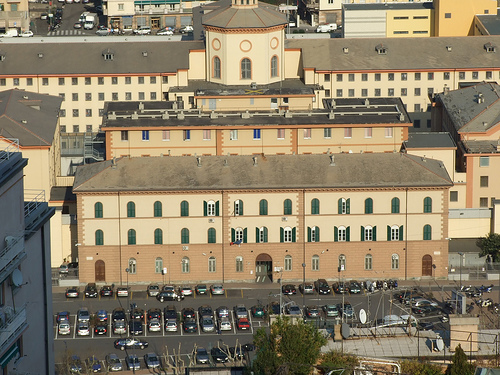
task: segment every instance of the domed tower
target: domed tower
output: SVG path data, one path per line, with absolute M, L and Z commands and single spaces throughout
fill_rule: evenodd
M 285 27 L 287 23 L 286 16 L 266 5 L 259 5 L 258 0 L 232 0 L 231 5 L 220 8 L 203 16 L 203 23 L 206 33 L 206 73 L 207 81 L 228 85 L 249 85 L 253 82 L 262 85 L 273 83 L 284 79 L 284 51 Z

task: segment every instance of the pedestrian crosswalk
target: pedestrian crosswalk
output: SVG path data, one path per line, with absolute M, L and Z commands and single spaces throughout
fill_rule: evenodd
M 82 30 L 73 29 L 71 30 L 59 30 L 51 31 L 47 33 L 47 36 L 61 36 L 88 35 L 92 35 L 92 31 Z

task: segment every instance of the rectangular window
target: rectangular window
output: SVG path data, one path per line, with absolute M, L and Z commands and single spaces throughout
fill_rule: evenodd
M 61 101 L 65 101 L 65 93 L 59 93 L 59 97 L 63 100 Z
M 72 101 L 78 101 L 78 93 L 73 93 L 72 96 Z
M 285 129 L 277 129 L 277 139 L 284 139 L 285 137 Z
M 492 74 L 494 74 L 490 71 L 487 71 L 486 74 L 486 79 L 492 79 Z
M 149 130 L 143 130 L 142 133 L 142 140 L 145 141 L 149 141 Z
M 392 138 L 393 136 L 393 128 L 391 127 L 386 127 L 385 130 L 385 137 L 388 138 Z
M 361 96 L 363 97 L 367 97 L 368 95 L 368 89 L 362 89 L 361 92 Z
M 118 101 L 118 93 L 112 93 L 112 100 L 114 101 Z
M 432 87 L 428 88 L 427 91 L 428 95 L 431 95 L 432 96 L 434 92 L 434 88 Z
M 394 81 L 394 73 L 388 73 L 388 80 L 390 81 Z
M 488 198 L 486 197 L 481 197 L 480 200 L 480 207 L 488 207 Z
M 101 108 L 98 110 L 99 112 L 98 116 L 102 117 L 104 113 L 104 109 L 102 108 Z
M 401 88 L 401 96 L 407 96 L 407 88 Z
M 74 133 L 78 133 L 79 131 L 79 125 L 73 125 L 73 131 Z
M 77 109 L 73 109 L 72 114 L 73 112 L 73 117 L 79 117 L 79 110 Z
M 85 100 L 88 101 L 92 101 L 92 94 L 90 93 L 86 93 L 85 96 Z
M 125 84 L 131 84 L 131 77 L 125 77 Z
M 414 128 L 420 128 L 421 125 L 419 124 L 421 124 L 419 119 L 415 119 L 413 123 Z
M 162 133 L 162 141 L 170 141 L 170 130 L 163 130 Z
M 421 110 L 421 105 L 419 104 L 414 104 L 414 112 L 420 112 Z
M 330 74 L 324 74 L 324 82 L 330 82 L 330 76 L 331 78 Z
M 421 89 L 419 88 L 415 88 L 414 91 L 414 95 L 416 96 L 420 96 L 421 94 Z
M 445 18 L 451 18 L 451 13 L 445 13 Z
M 49 83 L 48 78 L 42 78 L 42 84 L 43 86 L 47 86 Z
M 138 84 L 144 84 L 144 78 L 145 77 L 142 76 L 138 77 Z
M 489 156 L 481 156 L 479 160 L 479 166 L 482 167 L 489 167 Z
M 256 140 L 260 140 L 261 138 L 261 129 L 254 129 L 253 132 L 253 139 Z
M 376 88 L 374 91 L 374 95 L 377 97 L 380 97 L 381 95 L 381 90 L 380 88 Z
M 132 100 L 132 93 L 130 92 L 126 92 L 125 95 L 125 100 Z
M 151 76 L 150 79 L 150 84 L 156 84 L 156 78 L 155 76 Z
M 434 73 L 432 72 L 428 72 L 427 77 L 428 75 L 428 80 L 434 80 Z
M 401 73 L 401 81 L 407 81 L 407 73 Z
M 336 92 L 336 96 L 338 97 L 342 97 L 343 95 L 343 90 L 341 89 L 337 89 Z
M 183 140 L 185 141 L 189 141 L 190 139 L 190 130 L 183 130 Z
M 362 76 L 362 81 L 368 81 L 368 75 L 367 73 L 363 73 Z
M 104 77 L 98 77 L 98 85 L 104 85 Z
M 66 117 L 66 111 L 65 109 L 61 109 L 60 112 L 60 117 Z
M 388 96 L 394 96 L 394 88 L 388 88 Z
M 91 133 L 93 129 L 92 125 L 86 125 L 86 131 L 87 133 Z
M 350 97 L 354 97 L 355 95 L 355 89 L 348 89 L 348 96 Z
M 443 75 L 443 79 L 446 80 L 450 80 L 450 72 L 444 72 Z
M 91 77 L 85 77 L 85 85 L 91 85 Z
M 92 109 L 86 109 L 86 117 L 92 117 Z
M 413 78 L 417 81 L 420 81 L 421 79 L 421 73 L 417 73 L 419 72 L 415 73 L 414 77 L 416 78 Z
M 62 86 L 65 84 L 65 79 L 64 77 L 60 77 L 59 79 L 58 77 L 58 83 L 61 87 Z
M 459 72 L 459 80 L 465 80 L 466 74 L 466 72 Z
M 98 100 L 100 101 L 104 101 L 105 99 L 105 94 L 103 93 L 98 93 Z
M 238 130 L 230 130 L 230 140 L 238 140 Z
M 450 202 L 458 202 L 458 191 L 450 191 Z
M 211 130 L 203 130 L 203 140 L 211 140 Z
M 344 138 L 352 138 L 352 128 L 350 127 L 346 128 L 344 128 Z
M 331 98 L 331 93 L 330 89 L 326 89 L 325 92 L 325 97 L 329 98 L 330 96 Z
M 13 85 L 15 86 L 19 86 L 20 81 L 19 78 L 14 78 L 13 81 Z
M 328 138 L 327 139 L 331 138 L 331 128 L 324 128 L 324 138 Z
M 78 85 L 78 77 L 73 77 L 72 80 L 72 85 Z
M 162 76 L 162 83 L 164 84 L 168 84 L 168 76 Z
M 349 73 L 348 76 L 348 80 L 351 82 L 355 81 L 355 74 L 351 73 Z
M 128 141 L 128 131 L 121 131 L 121 140 L 124 141 Z
M 375 81 L 381 81 L 381 74 L 379 73 L 375 73 Z
M 480 187 L 488 187 L 488 181 L 489 183 L 488 179 L 489 180 L 488 176 L 480 176 Z
M 150 92 L 150 100 L 156 100 L 157 98 L 156 92 Z
M 336 81 L 338 82 L 342 82 L 343 80 L 343 75 L 341 74 L 336 74 Z
M 6 80 L 5 78 L 1 78 L 0 81 L 0 86 L 6 86 Z
M 472 72 L 472 79 L 476 80 L 479 79 L 479 72 L 475 71 L 476 72 Z
M 26 85 L 28 86 L 32 86 L 33 84 L 33 78 L 27 78 L 26 81 Z
M 138 95 L 138 99 L 141 100 L 145 100 L 145 93 L 143 92 L 139 92 Z
M 117 85 L 118 83 L 118 77 L 112 77 L 112 83 L 113 85 Z
M 365 138 L 372 138 L 372 128 L 370 127 L 366 128 L 365 129 Z
M 311 128 L 307 128 L 303 129 L 304 140 L 305 139 L 310 139 L 311 137 Z
M 66 131 L 66 126 L 65 125 L 61 125 L 60 128 L 61 133 L 65 133 Z

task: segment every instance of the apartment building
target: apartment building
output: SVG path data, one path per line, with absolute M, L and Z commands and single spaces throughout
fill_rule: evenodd
M 4 33 L 7 29 L 17 29 L 18 31 L 22 31 L 29 30 L 30 24 L 30 19 L 29 4 L 28 0 L 0 0 L 0 33 Z
M 53 336 L 53 325 L 50 256 L 50 219 L 55 210 L 37 199 L 26 201 L 23 185 L 23 170 L 28 163 L 19 150 L 11 146 L 0 151 L 0 212 L 8 214 L 8 220 L 3 219 L 0 228 L 0 365 L 4 374 L 36 372 L 46 374 L 54 374 L 54 354 L 52 348 Z
M 448 191 L 452 184 L 443 162 L 399 153 L 348 154 L 151 157 L 116 159 L 77 168 L 73 190 L 77 196 L 80 282 L 96 281 L 110 283 L 165 281 L 161 270 L 166 267 L 168 282 L 225 281 L 257 282 L 271 278 L 274 266 L 284 267 L 284 277 L 288 280 L 301 280 L 305 271 L 307 279 L 336 278 L 338 267 L 343 265 L 346 278 L 420 278 L 426 276 L 445 277 L 447 273 L 447 239 Z

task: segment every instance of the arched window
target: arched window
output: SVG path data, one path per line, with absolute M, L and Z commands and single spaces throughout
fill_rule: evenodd
M 218 203 L 216 205 L 216 202 L 212 200 L 208 201 L 204 201 L 204 216 L 218 216 L 218 211 L 217 207 Z
M 365 227 L 361 227 L 365 229 L 363 230 L 362 228 L 362 241 L 371 241 L 375 240 L 374 237 L 374 228 L 371 226 L 367 226 Z
M 100 202 L 96 202 L 94 206 L 94 208 L 95 218 L 103 218 L 103 204 Z
M 283 229 L 283 241 L 281 242 L 293 242 L 293 231 L 291 227 L 286 227 L 284 228 Z
M 158 228 L 154 230 L 154 243 L 157 244 L 163 244 L 163 234 L 162 229 Z
M 181 243 L 184 244 L 189 244 L 189 230 L 187 228 L 183 228 L 181 231 Z
M 243 215 L 243 201 L 241 200 L 236 200 L 234 203 L 234 215 L 237 216 Z
M 238 256 L 235 258 L 236 264 L 236 272 L 243 272 L 243 258 L 242 256 Z
M 156 201 L 155 203 L 154 201 L 154 217 L 162 217 L 162 203 L 160 201 Z
M 183 257 L 181 263 L 181 269 L 182 273 L 189 273 L 190 271 L 190 261 L 188 257 Z
M 215 56 L 213 59 L 213 78 L 217 78 L 220 79 L 221 77 L 221 61 L 219 57 Z
M 95 245 L 99 246 L 104 244 L 104 238 L 103 231 L 99 229 L 95 231 Z
M 424 198 L 424 213 L 432 213 L 432 199 L 433 198 L 428 197 Z
M 372 270 L 372 264 L 373 258 L 371 254 L 367 254 L 365 257 L 365 270 Z
M 186 201 L 182 201 L 180 205 L 181 212 L 181 216 L 189 216 L 189 203 Z
M 236 228 L 234 232 L 234 241 L 232 242 L 236 242 L 240 241 L 243 242 L 244 238 L 244 230 L 241 228 Z
M 162 273 L 163 267 L 163 259 L 161 257 L 157 257 L 155 260 L 155 273 Z
M 338 259 L 339 263 L 339 270 L 342 271 L 346 270 L 346 256 L 344 254 L 340 254 Z
M 395 197 L 394 197 L 391 202 L 391 213 L 400 213 L 400 202 L 399 198 Z
M 259 227 L 261 228 L 256 228 L 256 243 L 267 243 L 268 241 L 268 231 L 267 227 Z
M 278 58 L 277 56 L 273 56 L 271 59 L 271 77 L 278 77 Z
M 292 256 L 290 255 L 286 255 L 284 261 L 284 270 L 287 271 L 292 271 Z
M 209 228 L 208 231 L 207 236 L 208 234 L 208 243 L 216 243 L 216 229 L 214 228 Z
M 311 200 L 311 214 L 316 214 L 316 215 L 320 213 L 320 204 L 319 199 L 315 198 Z
M 250 59 L 246 58 L 245 58 L 241 60 L 241 79 L 250 79 L 252 78 L 252 74 L 251 63 Z
M 259 214 L 262 215 L 267 215 L 268 213 L 268 204 L 267 200 L 263 199 L 261 199 L 259 205 Z
M 308 242 L 319 242 L 320 240 L 320 231 L 319 227 L 315 226 L 311 227 L 308 227 Z
M 133 229 L 129 229 L 128 232 L 128 245 L 135 245 L 136 243 L 136 231 Z
M 127 205 L 127 217 L 135 217 L 135 203 L 133 202 L 128 202 Z
M 397 254 L 392 254 L 391 261 L 391 267 L 394 271 L 395 270 L 399 269 L 399 255 Z
M 367 198 L 365 201 L 365 214 L 372 214 L 373 212 L 373 199 L 371 198 Z
M 216 258 L 212 256 L 208 258 L 208 272 L 212 273 L 216 272 Z
M 338 214 L 349 214 L 350 212 L 350 199 L 340 198 L 338 201 Z
M 432 240 L 432 230 L 431 225 L 427 224 L 423 227 L 423 240 Z
M 292 201 L 290 199 L 286 199 L 284 200 L 283 209 L 283 214 L 286 215 L 292 215 Z
M 403 226 L 400 226 L 395 225 L 391 226 L 387 226 L 387 240 L 390 241 L 402 241 L 403 239 Z
M 338 228 L 338 237 L 337 237 L 339 242 L 342 242 L 347 240 L 347 228 L 345 226 L 341 226 L 339 227 Z
M 314 255 L 312 256 L 312 260 L 311 267 L 312 271 L 319 271 L 319 261 L 320 259 L 318 255 Z
M 128 269 L 130 274 L 136 274 L 137 272 L 137 262 L 135 258 L 130 258 L 128 262 Z

